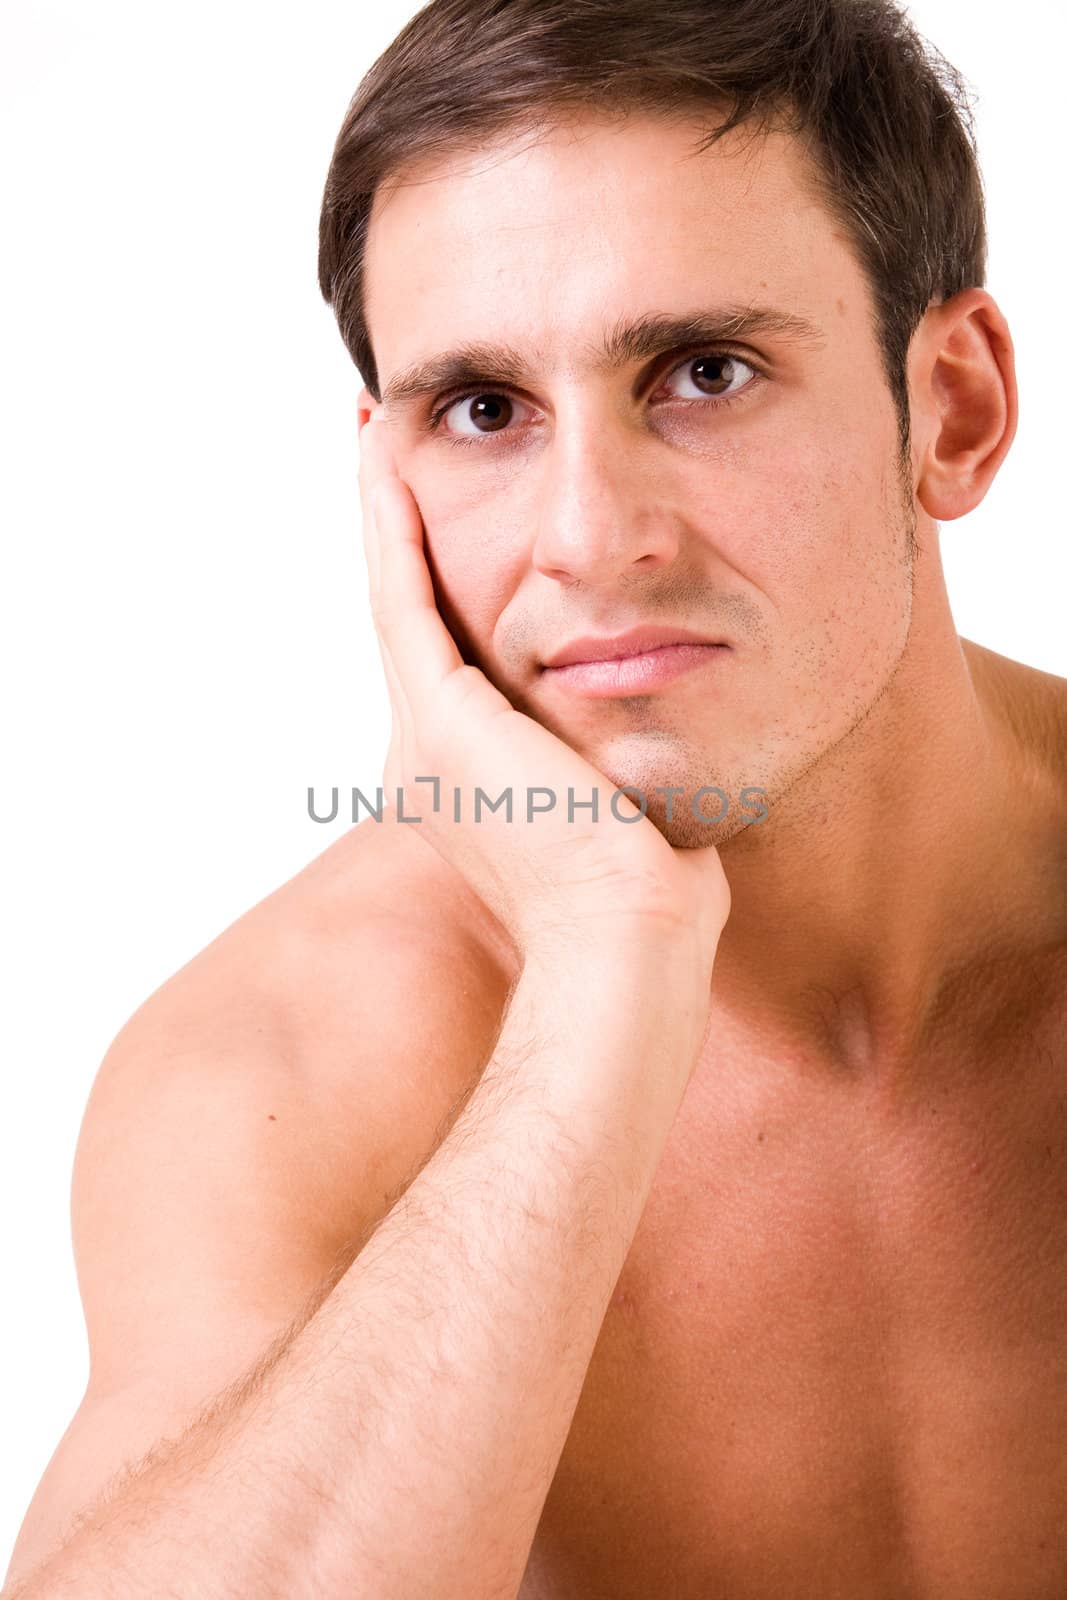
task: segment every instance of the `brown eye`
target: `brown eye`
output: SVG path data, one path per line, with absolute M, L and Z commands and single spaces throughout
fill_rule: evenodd
M 728 357 L 703 357 L 690 364 L 695 384 L 710 393 L 719 394 L 728 388 L 734 374 L 734 361 Z
M 755 373 L 755 369 L 738 357 L 721 353 L 710 353 L 688 359 L 668 375 L 668 381 L 680 378 L 689 381 L 695 393 L 675 395 L 684 399 L 709 398 L 731 398 Z
M 470 418 L 483 431 L 494 431 L 506 425 L 512 414 L 511 400 L 504 396 L 488 395 L 476 397 L 471 403 Z
M 441 414 L 440 420 L 449 419 L 446 431 L 460 437 L 471 437 L 477 434 L 490 434 L 504 430 L 512 420 L 515 413 L 515 403 L 507 395 L 488 392 L 482 394 L 462 396 L 447 406 Z

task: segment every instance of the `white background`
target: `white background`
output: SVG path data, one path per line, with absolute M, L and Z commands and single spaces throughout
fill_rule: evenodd
M 3 186 L 2 404 L 4 568 L 0 622 L 4 690 L 4 1005 L 0 1180 L 5 1300 L 0 1325 L 0 1574 L 35 1486 L 83 1391 L 88 1362 L 69 1237 L 69 1176 L 80 1119 L 97 1065 L 118 1028 L 149 993 L 253 903 L 297 871 L 347 825 L 315 826 L 306 815 L 306 785 L 378 784 L 387 737 L 387 705 L 367 603 L 357 516 L 355 398 L 360 382 L 316 288 L 317 211 L 333 141 L 356 82 L 416 7 L 393 0 L 301 3 L 188 0 L 180 8 L 118 0 L 6 0 L 0 49 Z M 981 508 L 941 531 L 949 589 L 960 634 L 1065 676 L 1061 222 L 1063 25 L 1060 0 L 1027 0 L 1001 12 L 961 0 L 921 0 L 910 14 L 974 86 L 991 237 L 989 284 L 1013 328 L 1021 386 L 1021 427 L 1011 454 Z

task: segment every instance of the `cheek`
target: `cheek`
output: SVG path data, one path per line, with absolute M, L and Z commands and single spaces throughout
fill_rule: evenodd
M 764 624 L 760 644 L 764 667 L 779 692 L 783 737 L 795 737 L 799 703 L 809 705 L 811 735 L 819 740 L 838 733 L 841 709 L 870 703 L 906 644 L 910 613 L 910 593 L 899 492 L 883 460 L 872 453 L 870 438 L 839 436 L 832 451 L 809 437 L 754 450 L 719 473 L 710 490 L 705 479 L 693 480 L 694 523 L 718 558 L 728 564 L 734 576 L 717 579 L 727 587 L 737 581 L 756 596 Z
M 503 516 L 490 500 L 471 508 L 469 493 L 451 506 L 444 505 L 440 495 L 424 511 L 425 543 L 441 613 L 455 635 L 462 632 L 471 644 L 484 647 L 488 643 L 498 618 L 520 578 L 521 554 L 513 533 L 514 518 Z
M 446 461 L 428 466 L 421 462 L 404 474 L 422 511 L 427 547 L 448 577 L 459 578 L 467 565 L 479 570 L 498 564 L 509 548 L 508 530 L 520 526 L 514 471 L 508 472 L 500 465 L 465 460 L 463 450 L 456 451 L 459 461 L 448 461 L 448 447 L 441 447 Z
M 825 615 L 843 596 L 882 581 L 884 567 L 896 561 L 899 536 L 880 461 L 872 457 L 869 436 L 862 441 L 863 450 L 849 451 L 847 437 L 831 451 L 810 436 L 786 443 L 767 441 L 737 454 L 732 461 L 692 480 L 690 504 L 694 523 L 717 553 L 746 581 L 762 592 L 782 616 L 811 617 L 815 610 Z

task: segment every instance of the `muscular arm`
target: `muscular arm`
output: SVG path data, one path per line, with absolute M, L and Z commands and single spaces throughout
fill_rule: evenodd
M 528 964 L 513 994 L 493 1056 L 449 1133 L 313 1314 L 183 1432 L 131 1472 L 57 1553 L 9 1595 L 14 1599 L 194 1594 L 204 1600 L 249 1594 L 322 1600 L 351 1595 L 477 1600 L 515 1595 L 606 1309 L 703 1034 L 707 973 L 682 936 L 659 935 L 637 941 L 632 934 L 577 960 L 571 951 Z

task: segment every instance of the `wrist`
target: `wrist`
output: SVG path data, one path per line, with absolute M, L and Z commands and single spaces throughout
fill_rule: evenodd
M 700 997 L 708 993 L 714 954 L 690 923 L 661 915 L 612 913 L 579 917 L 566 926 L 545 923 L 521 950 L 523 977 L 585 993 L 595 984 L 597 992 L 610 991 L 621 1002 L 641 1003 L 665 993 L 691 992 Z

